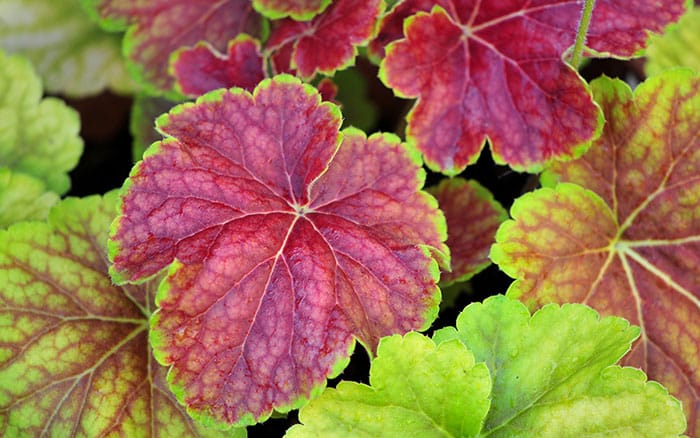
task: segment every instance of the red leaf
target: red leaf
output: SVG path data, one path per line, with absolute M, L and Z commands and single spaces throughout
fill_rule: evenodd
M 242 34 L 229 43 L 228 52 L 225 56 L 205 42 L 200 43 L 192 48 L 184 48 L 180 50 L 173 56 L 172 63 L 173 74 L 176 78 L 178 91 L 190 97 L 196 97 L 214 89 L 223 88 L 240 87 L 250 91 L 265 77 L 264 64 L 258 41 L 248 35 Z
M 418 12 L 428 12 L 436 5 L 447 9 L 450 0 L 411 0 L 411 1 L 399 1 L 381 20 L 378 33 L 368 46 L 368 56 L 378 63 L 384 57 L 385 51 L 385 47 L 390 43 L 403 37 L 403 30 L 404 20 Z
M 310 21 L 304 22 L 287 19 L 280 22 L 273 30 L 267 44 L 268 50 L 272 52 L 273 64 L 277 73 L 296 71 L 300 77 L 310 79 L 318 72 L 331 75 L 337 70 L 345 68 L 353 64 L 357 51 L 356 47 L 365 44 L 372 35 L 381 10 L 381 0 L 337 0 L 325 11 Z
M 404 22 L 405 37 L 389 45 L 380 70 L 381 79 L 400 96 L 419 98 L 408 118 L 407 138 L 418 146 L 431 168 L 450 174 L 457 174 L 476 159 L 488 136 L 497 162 L 504 162 L 518 170 L 536 171 L 553 158 L 579 157 L 599 127 L 599 113 L 579 76 L 562 60 L 562 56 L 573 43 L 581 13 L 581 3 L 563 0 L 530 2 L 474 2 L 463 0 L 444 0 L 445 9 L 436 5 L 430 12 L 420 12 Z M 662 10 L 654 0 L 627 2 L 619 0 L 601 0 L 596 2 L 589 39 L 590 48 L 620 56 L 630 56 L 642 47 L 650 31 L 656 32 L 685 12 L 685 1 L 676 0 L 665 1 Z M 421 9 L 426 3 L 409 1 L 396 7 Z M 389 29 L 383 37 L 387 41 L 396 32 Z M 386 26 L 395 26 L 395 21 L 388 19 Z
M 318 83 L 317 88 L 323 101 L 327 101 L 332 102 L 340 106 L 339 102 L 335 100 L 338 93 L 338 87 L 330 78 L 324 78 Z
M 87 0 L 92 3 L 100 16 L 104 27 L 114 30 L 128 29 L 124 43 L 124 49 L 130 63 L 131 71 L 144 81 L 150 92 L 172 94 L 173 78 L 168 71 L 170 55 L 179 48 L 193 45 L 201 41 L 206 41 L 217 50 L 223 52 L 231 39 L 241 33 L 258 35 L 262 18 L 252 9 L 251 3 L 247 0 L 223 0 L 215 2 L 208 0 L 153 0 L 145 2 L 137 0 Z
M 467 280 L 490 264 L 488 256 L 491 245 L 495 242 L 495 235 L 500 223 L 507 219 L 507 213 L 493 197 L 489 191 L 474 181 L 467 181 L 460 178 L 444 180 L 432 191 L 445 215 L 448 229 L 448 237 L 447 244 L 450 249 L 452 261 L 451 271 L 442 275 L 441 285 L 445 286 L 455 282 Z
M 246 424 L 266 418 L 273 408 L 282 412 L 299 406 L 323 387 L 326 377 L 337 374 L 347 362 L 355 337 L 373 351 L 382 336 L 424 328 L 434 319 L 438 304 L 437 267 L 431 253 L 447 264 L 443 218 L 434 199 L 420 190 L 424 178 L 419 159 L 391 135 L 366 136 L 354 129 L 344 131 L 342 146 L 338 146 L 341 117 L 335 105 L 321 101 L 317 92 L 288 75 L 261 82 L 252 95 L 239 89 L 209 93 L 193 104 L 182 105 L 159 119 L 159 130 L 172 137 L 151 148 L 125 185 L 122 212 L 111 237 L 114 280 L 137 280 L 148 277 L 177 259 L 165 280 L 153 322 L 152 341 L 159 361 L 172 365 L 171 383 L 193 415 L 217 422 Z

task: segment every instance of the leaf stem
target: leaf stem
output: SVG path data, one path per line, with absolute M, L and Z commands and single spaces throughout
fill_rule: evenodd
M 595 0 L 585 0 L 581 18 L 578 29 L 574 47 L 570 62 L 573 67 L 578 70 L 581 59 L 581 57 L 593 10 L 595 4 Z

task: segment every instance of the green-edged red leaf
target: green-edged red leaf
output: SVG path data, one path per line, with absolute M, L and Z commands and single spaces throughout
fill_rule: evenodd
M 490 407 L 491 377 L 484 363 L 475 363 L 474 357 L 461 342 L 455 340 L 441 343 L 437 346 L 428 338 L 412 331 L 403 337 L 396 335 L 382 339 L 379 345 L 376 359 L 372 361 L 370 373 L 370 386 L 353 382 L 343 381 L 334 389 L 326 389 L 323 394 L 301 410 L 299 416 L 301 424 L 294 426 L 287 431 L 286 437 L 332 436 L 337 437 L 405 436 L 408 431 L 416 437 L 431 437 L 446 436 L 463 437 L 476 436 Z
M 252 2 L 255 9 L 265 16 L 271 19 L 277 19 L 286 17 L 290 17 L 295 20 L 302 21 L 307 21 L 323 11 L 331 4 L 331 0 L 253 0 Z
M 223 435 L 194 424 L 169 390 L 165 378 L 166 370 L 153 359 L 148 343 L 148 321 L 156 283 L 122 287 L 114 286 L 109 278 L 106 246 L 108 226 L 116 213 L 117 192 L 105 196 L 65 200 L 52 210 L 48 223 L 22 222 L 0 233 L 0 436 L 88 436 L 211 437 Z M 238 430 L 235 436 L 245 436 L 245 430 Z
M 422 152 L 429 167 L 451 175 L 458 173 L 477 158 L 487 137 L 496 160 L 519 170 L 537 171 L 548 161 L 580 156 L 590 140 L 596 136 L 600 125 L 599 113 L 584 83 L 573 69 L 561 59 L 573 43 L 581 13 L 581 2 L 558 0 L 491 2 L 476 2 L 464 0 L 443 0 L 427 11 L 417 13 L 404 21 L 403 37 L 388 46 L 380 70 L 380 78 L 400 96 L 419 99 L 408 116 L 407 138 Z M 685 0 L 668 0 L 661 7 L 656 0 L 599 0 L 595 6 L 587 42 L 592 50 L 619 56 L 631 56 L 643 47 L 649 32 L 658 32 L 685 12 Z M 416 8 L 426 7 L 426 2 L 416 2 Z M 396 6 L 396 10 L 409 8 L 403 3 Z
M 145 2 L 137 0 L 83 0 L 99 17 L 101 25 L 109 30 L 117 30 L 128 29 L 123 44 L 123 49 L 128 59 L 128 69 L 146 86 L 146 90 L 152 93 L 176 96 L 172 90 L 174 81 L 168 70 L 170 55 L 181 47 L 192 46 L 201 41 L 205 41 L 220 52 L 225 52 L 229 41 L 241 33 L 257 36 L 261 26 L 261 18 L 253 9 L 249 0 L 225 0 L 214 2 L 207 0 L 154 0 Z
M 413 0 L 409 1 L 400 1 L 393 6 L 382 18 L 379 25 L 378 33 L 367 46 L 368 57 L 379 64 L 385 53 L 385 47 L 390 43 L 403 37 L 403 28 L 405 19 L 421 11 L 425 12 L 429 11 L 435 6 L 440 6 L 447 9 L 450 0 Z
M 502 296 L 496 296 L 468 306 L 458 317 L 456 328 L 449 327 L 435 332 L 434 339 L 438 345 L 456 338 L 462 341 L 473 354 L 477 362 L 485 362 L 492 376 L 491 406 L 479 436 L 510 437 L 517 436 L 536 437 L 587 436 L 674 437 L 682 434 L 686 426 L 680 403 L 656 382 L 647 382 L 646 375 L 637 369 L 614 366 L 629 349 L 632 342 L 639 336 L 640 330 L 619 317 L 601 317 L 590 308 L 579 304 L 548 305 L 531 315 L 522 303 Z
M 685 406 L 691 436 L 700 433 L 700 283 L 700 143 L 697 134 L 700 129 L 700 79 L 688 70 L 675 70 L 647 80 L 633 92 L 623 82 L 602 78 L 592 83 L 595 96 L 605 113 L 607 122 L 602 136 L 581 159 L 570 162 L 554 164 L 542 178 L 545 185 L 566 181 L 553 188 L 546 188 L 525 196 L 515 202 L 511 211 L 514 221 L 507 221 L 499 231 L 491 256 L 505 272 L 517 279 L 508 292 L 535 306 L 550 302 L 583 302 L 608 315 L 620 315 L 642 328 L 642 335 L 625 362 L 642 367 L 650 377 L 663 383 Z
M 508 218 L 507 213 L 488 190 L 476 182 L 457 178 L 444 180 L 430 192 L 435 196 L 446 218 L 448 234 L 447 244 L 450 249 L 452 263 L 450 272 L 444 273 L 441 277 L 441 285 L 448 285 L 455 282 L 467 280 L 490 264 L 488 257 L 490 247 L 494 243 L 496 231 L 501 223 Z
M 276 72 L 294 72 L 301 77 L 309 79 L 318 72 L 328 75 L 353 64 L 357 53 L 357 47 L 366 44 L 373 35 L 379 15 L 382 11 L 382 0 L 336 0 L 321 14 L 309 21 L 304 22 L 287 19 L 280 22 L 274 27 L 265 47 L 272 53 L 271 59 Z
M 172 71 L 177 83 L 177 90 L 187 96 L 196 97 L 218 88 L 241 87 L 251 92 L 265 76 L 264 64 L 259 42 L 246 34 L 241 34 L 229 43 L 227 54 L 222 54 L 206 42 L 199 43 L 195 47 L 180 49 L 174 56 L 172 61 Z
M 418 156 L 389 134 L 367 137 L 355 128 L 338 133 L 342 116 L 335 105 L 322 101 L 315 89 L 286 74 L 261 82 L 252 95 L 242 89 L 220 90 L 203 95 L 196 103 L 179 106 L 158 120 L 159 130 L 170 137 L 150 148 L 124 185 L 120 217 L 114 223 L 111 238 L 112 275 L 116 281 L 141 281 L 173 263 L 157 297 L 160 308 L 153 317 L 151 338 L 158 360 L 172 366 L 169 378 L 176 395 L 198 419 L 217 424 L 247 424 L 267 418 L 273 409 L 286 411 L 299 406 L 322 389 L 328 376 L 336 375 L 346 364 L 356 338 L 374 352 L 381 336 L 424 328 L 435 318 L 439 299 L 437 258 L 444 267 L 448 264 L 444 219 L 433 197 L 420 190 L 425 175 Z

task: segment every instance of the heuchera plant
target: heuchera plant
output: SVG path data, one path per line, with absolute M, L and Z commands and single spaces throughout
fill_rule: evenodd
M 698 48 L 683 45 L 700 39 L 697 12 L 686 0 L 540 0 L 534 1 L 382 0 L 81 0 L 0 0 L 0 399 L 1 436 L 242 436 L 283 432 L 290 436 L 700 436 L 700 84 Z M 55 97 L 42 97 L 41 81 L 49 92 L 77 99 L 107 88 L 134 97 L 130 123 L 135 164 L 120 189 L 81 198 L 70 197 L 70 175 L 83 151 L 77 113 Z M 651 40 L 648 77 L 640 85 L 602 76 L 587 83 L 578 72 L 582 59 L 617 58 L 630 68 Z M 509 198 L 487 188 L 483 162 L 491 172 L 530 174 Z M 514 281 L 506 288 L 479 280 L 492 261 Z M 358 341 L 369 357 L 369 372 L 357 374 L 365 357 L 354 353 Z

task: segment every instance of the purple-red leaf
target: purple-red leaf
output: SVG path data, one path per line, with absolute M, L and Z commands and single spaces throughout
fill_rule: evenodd
M 452 262 L 451 271 L 442 275 L 440 285 L 445 286 L 458 281 L 465 281 L 488 266 L 491 262 L 488 258 L 490 247 L 494 243 L 496 231 L 501 223 L 508 217 L 506 212 L 489 191 L 475 181 L 469 181 L 459 178 L 443 180 L 440 184 L 430 191 L 437 199 L 446 218 L 448 235 L 447 244 L 450 249 Z
M 239 89 L 213 91 L 193 104 L 184 104 L 158 120 L 159 129 L 171 138 L 153 146 L 125 184 L 120 217 L 114 223 L 111 240 L 112 271 L 115 281 L 136 281 L 155 274 L 175 260 L 157 298 L 160 309 L 153 318 L 152 342 L 159 361 L 172 365 L 170 381 L 176 394 L 194 416 L 216 423 L 248 424 L 268 417 L 273 408 L 282 412 L 299 406 L 323 388 L 326 377 L 337 374 L 347 362 L 355 338 L 374 351 L 381 336 L 424 328 L 434 319 L 439 299 L 437 258 L 444 267 L 448 264 L 444 219 L 434 198 L 420 190 L 425 176 L 418 156 L 389 134 L 369 137 L 354 128 L 338 133 L 342 117 L 334 104 L 322 102 L 316 90 L 287 75 L 263 81 L 252 94 Z
M 173 75 L 176 79 L 178 91 L 190 97 L 196 97 L 214 89 L 223 88 L 239 87 L 251 91 L 265 77 L 264 64 L 260 49 L 259 41 L 245 34 L 241 34 L 229 43 L 227 55 L 221 54 L 214 48 L 204 41 L 191 48 L 184 48 L 175 53 L 171 62 Z
M 600 128 L 600 115 L 584 83 L 572 68 L 564 63 L 562 56 L 573 43 L 580 18 L 582 2 L 562 0 L 546 1 L 475 2 L 464 0 L 442 0 L 429 10 L 409 17 L 404 23 L 404 37 L 388 45 L 380 71 L 381 79 L 401 97 L 419 98 L 408 117 L 407 139 L 417 145 L 431 168 L 450 174 L 457 174 L 477 158 L 485 140 L 489 139 L 495 159 L 519 170 L 537 171 L 551 159 L 578 157 Z M 656 0 L 599 0 L 595 6 L 588 41 L 590 49 L 619 56 L 630 56 L 643 47 L 649 32 L 658 32 L 667 24 L 679 18 L 685 10 L 685 0 L 668 0 L 661 7 Z M 426 8 L 426 2 L 409 0 L 396 7 L 398 17 L 410 10 Z M 385 23 L 386 34 L 381 35 L 386 42 L 395 36 L 396 22 L 389 17 Z
M 364 45 L 372 37 L 378 17 L 381 12 L 382 2 L 378 0 L 336 0 L 321 14 L 310 21 L 304 22 L 287 19 L 277 23 L 267 43 L 267 50 L 272 52 L 272 60 L 276 73 L 296 71 L 300 77 L 308 79 L 312 77 L 318 72 L 331 75 L 336 71 L 352 65 L 357 54 L 357 46 Z
M 174 79 L 168 72 L 170 55 L 181 47 L 192 46 L 201 41 L 206 41 L 219 52 L 225 52 L 229 41 L 242 32 L 256 36 L 260 29 L 261 17 L 256 13 L 249 0 L 223 0 L 215 2 L 208 0 L 153 0 L 149 1 L 129 0 L 86 0 L 100 17 L 102 26 L 111 30 L 128 29 L 124 42 L 124 50 L 129 62 L 128 67 L 144 84 L 150 92 L 172 94 Z

